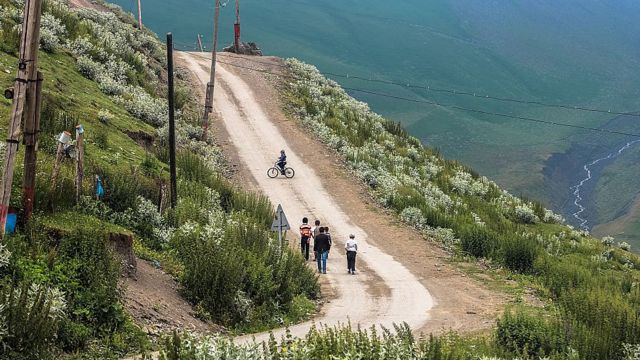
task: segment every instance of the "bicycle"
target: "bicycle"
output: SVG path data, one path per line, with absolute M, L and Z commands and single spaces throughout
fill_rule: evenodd
M 269 168 L 267 171 L 267 176 L 270 178 L 275 178 L 280 174 L 284 175 L 285 177 L 289 179 L 294 177 L 295 173 L 293 169 L 289 167 L 285 167 L 283 172 L 278 165 L 278 162 L 276 162 L 273 167 Z

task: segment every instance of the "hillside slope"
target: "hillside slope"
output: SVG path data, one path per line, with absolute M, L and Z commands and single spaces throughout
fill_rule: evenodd
M 176 76 L 178 200 L 175 208 L 169 208 L 165 49 L 153 33 L 135 30 L 133 19 L 111 6 L 109 12 L 69 8 L 65 1 L 45 1 L 39 65 L 45 77 L 36 192 L 36 210 L 32 220 L 25 223 L 22 212 L 22 146 L 17 161 L 11 203 L 19 218 L 17 232 L 4 238 L 0 249 L 0 358 L 116 358 L 152 348 L 159 339 L 150 337 L 126 310 L 121 274 L 134 272 L 133 249 L 141 257 L 154 262 L 177 279 L 179 286 L 165 276 L 158 279 L 170 285 L 173 298 L 143 305 L 160 314 L 165 301 L 190 309 L 172 309 L 179 317 L 192 310 L 200 318 L 234 331 L 261 330 L 300 321 L 314 314 L 319 290 L 316 278 L 300 258 L 280 246 L 269 231 L 274 209 L 265 197 L 239 189 L 224 178 L 225 162 L 216 146 L 203 138 L 191 90 L 179 72 Z M 1 0 L 0 5 L 0 84 L 9 87 L 13 84 L 23 3 L 17 0 Z M 85 128 L 85 168 L 80 201 L 75 201 L 75 160 L 64 156 L 57 182 L 50 181 L 59 133 L 72 130 L 80 123 Z M 3 120 L 0 131 L 6 131 L 10 101 L 2 99 L 0 111 Z M 95 192 L 98 177 L 106 191 L 101 195 Z M 142 289 L 146 302 L 154 298 Z M 179 287 L 183 300 L 175 292 Z
M 640 5 L 633 1 L 604 2 L 595 0 L 516 2 L 498 2 L 449 0 L 388 2 L 383 0 L 330 2 L 309 0 L 264 2 L 249 0 L 242 4 L 242 36 L 261 45 L 268 54 L 297 58 L 316 65 L 321 71 L 342 75 L 333 78 L 343 86 L 482 110 L 585 126 L 606 128 L 639 133 L 638 123 L 630 118 L 612 125 L 613 116 L 496 101 L 419 89 L 423 86 L 510 98 L 637 112 L 640 79 L 636 70 L 640 60 L 635 44 L 639 43 L 637 19 L 640 15 Z M 561 166 L 551 178 L 543 171 L 554 154 L 570 156 L 569 161 L 585 163 L 597 159 L 594 152 L 613 151 L 623 137 L 585 131 L 457 110 L 385 97 L 349 90 L 350 95 L 369 104 L 373 110 L 404 125 L 410 133 L 447 156 L 464 162 L 515 194 L 521 194 L 538 199 L 576 225 L 571 218 L 573 197 L 569 187 L 580 181 L 582 173 Z M 212 4 L 198 0 L 171 0 L 144 10 L 145 23 L 160 34 L 172 30 L 181 49 L 195 50 L 195 34 L 205 34 L 204 45 L 210 45 Z M 628 199 L 634 198 L 640 185 L 634 171 L 621 166 L 610 170 L 629 177 L 623 188 L 599 184 L 583 195 L 595 205 L 619 194 Z M 607 222 L 611 216 L 620 216 L 626 208 L 625 202 L 609 202 L 588 215 L 592 225 Z M 230 6 L 221 11 L 221 44 L 232 42 L 234 14 Z M 364 79 L 399 82 L 408 86 L 394 86 L 355 79 L 356 75 Z M 135 1 L 113 0 L 135 14 Z M 637 156 L 625 154 L 629 162 L 636 161 Z M 627 237 L 640 237 L 639 233 L 634 232 Z

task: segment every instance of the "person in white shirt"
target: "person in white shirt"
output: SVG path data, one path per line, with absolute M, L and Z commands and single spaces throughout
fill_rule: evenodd
M 355 275 L 355 264 L 357 251 L 358 247 L 357 242 L 355 239 L 355 235 L 351 234 L 349 238 L 345 244 L 345 248 L 346 252 L 348 269 L 349 274 Z
M 312 237 L 314 240 L 314 244 L 315 242 L 315 237 L 319 235 L 320 231 L 320 220 L 315 220 L 315 227 L 314 225 L 311 229 L 312 233 Z M 314 250 L 314 261 L 317 261 L 317 254 Z M 315 246 L 314 247 L 315 249 Z

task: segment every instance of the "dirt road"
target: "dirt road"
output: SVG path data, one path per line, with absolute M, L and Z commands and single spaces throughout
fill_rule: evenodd
M 325 224 L 331 227 L 335 250 L 331 252 L 328 263 L 328 274 L 324 275 L 336 292 L 334 299 L 324 307 L 322 314 L 313 321 L 300 324 L 289 329 L 294 336 L 304 336 L 313 323 L 331 326 L 349 321 L 353 324 L 368 327 L 375 325 L 391 327 L 393 323 L 407 322 L 412 328 L 420 329 L 429 318 L 428 311 L 434 306 L 434 301 L 428 291 L 408 269 L 370 242 L 371 236 L 349 217 L 347 209 L 342 209 L 323 184 L 321 172 L 296 154 L 264 109 L 257 101 L 251 88 L 238 76 L 221 66 L 217 68 L 217 82 L 214 96 L 215 108 L 241 161 L 253 178 L 259 189 L 269 197 L 274 204 L 281 204 L 294 227 L 305 215 L 313 220 L 320 219 Z M 275 160 L 281 149 L 287 151 L 289 164 L 297 170 L 294 179 L 269 179 L 266 175 L 266 170 Z M 350 233 L 355 234 L 359 244 L 358 264 L 359 272 L 355 277 L 346 272 L 346 259 L 343 251 L 344 241 Z M 209 62 L 198 53 L 196 57 L 185 53 L 179 55 L 204 86 L 208 80 Z M 257 334 L 256 340 L 267 339 L 268 334 Z M 275 334 L 277 338 L 285 330 L 279 330 Z M 248 340 L 242 337 L 239 341 Z

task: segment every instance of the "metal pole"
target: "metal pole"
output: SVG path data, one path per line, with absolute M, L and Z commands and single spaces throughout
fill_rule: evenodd
M 279 221 L 279 226 L 278 230 L 279 240 L 278 245 L 279 243 L 279 254 L 278 254 L 280 257 L 282 250 L 282 227 L 283 227 L 282 220 L 283 211 L 280 211 L 278 215 Z
M 214 25 L 214 36 L 212 54 L 211 65 L 210 80 L 207 85 L 207 89 L 206 94 L 209 96 L 206 100 L 204 113 L 203 118 L 203 139 L 206 141 L 208 134 L 209 119 L 209 115 L 213 109 L 213 102 L 214 94 L 216 62 L 218 36 L 220 5 L 220 0 L 215 0 Z
M 0 190 L 0 238 L 4 237 L 6 221 L 11 194 L 15 165 L 15 160 L 18 149 L 18 140 L 21 130 L 21 124 L 26 102 L 28 84 L 37 80 L 37 74 L 38 48 L 40 36 L 40 24 L 42 4 L 42 0 L 26 0 L 25 3 L 19 57 L 19 64 L 14 87 L 15 95 L 13 99 L 11 117 L 9 123 L 6 152 L 4 157 L 2 183 Z
M 169 155 L 170 159 L 171 195 L 171 207 L 175 208 L 177 201 L 177 183 L 176 160 L 176 141 L 175 132 L 174 99 L 174 82 L 173 59 L 173 47 L 172 34 L 167 32 L 167 59 L 168 81 L 168 94 L 169 116 Z
M 141 7 L 141 0 L 139 0 L 137 1 L 138 11 L 138 25 L 140 30 L 144 29 L 143 28 L 142 20 Z
M 239 0 L 236 0 L 236 21 L 234 25 L 234 41 L 235 53 L 239 54 L 240 44 L 240 15 L 239 4 Z
M 77 154 L 76 165 L 76 201 L 77 205 L 80 202 L 80 198 L 82 194 L 83 177 L 84 173 L 83 167 L 84 163 L 84 145 L 83 141 L 84 133 L 84 127 L 80 124 L 76 126 L 76 150 Z
M 202 41 L 202 35 L 200 34 L 197 35 L 197 40 L 200 52 L 203 52 L 204 51 Z

